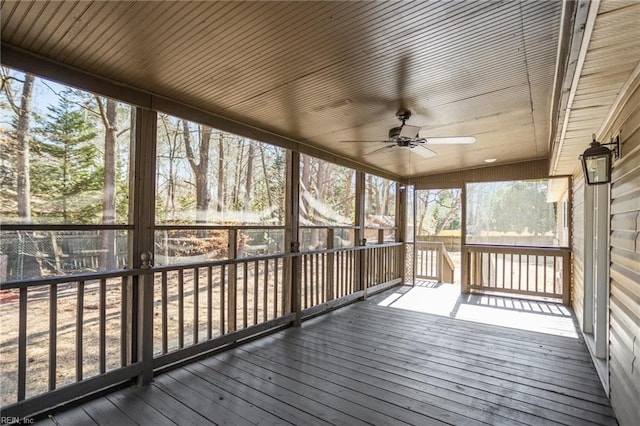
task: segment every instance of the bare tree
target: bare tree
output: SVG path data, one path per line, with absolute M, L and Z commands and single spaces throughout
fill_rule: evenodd
M 23 82 L 19 106 L 13 96 L 11 85 L 11 80 L 17 79 L 8 75 L 3 68 L 2 81 L 2 89 L 5 93 L 8 101 L 17 118 L 16 123 L 15 145 L 17 181 L 16 182 L 17 204 L 18 216 L 21 221 L 26 222 L 30 221 L 31 217 L 31 202 L 30 198 L 31 184 L 29 164 L 30 160 L 30 124 L 31 106 L 35 76 L 26 73 Z
M 106 106 L 100 97 L 94 96 L 99 109 L 100 115 L 105 131 L 104 160 L 103 203 L 102 214 L 102 224 L 115 224 L 116 220 L 116 150 L 117 128 L 117 103 L 111 99 L 106 99 Z M 101 240 L 102 247 L 100 261 L 101 269 L 111 270 L 117 268 L 115 241 L 115 230 L 103 230 Z
M 199 137 L 198 146 L 198 159 L 196 159 L 192 143 L 191 134 L 188 121 L 183 120 L 183 134 L 187 158 L 196 179 L 196 224 L 206 223 L 208 210 L 209 198 L 208 172 L 209 166 L 209 152 L 212 128 L 204 125 L 198 125 L 198 132 Z
M 224 141 L 223 132 L 219 131 L 217 132 L 218 138 L 218 160 L 217 183 L 217 203 L 216 210 L 223 213 L 225 201 L 225 193 L 226 189 L 224 167 L 225 169 L 225 158 Z
M 252 141 L 248 141 L 249 145 L 247 157 L 247 165 L 245 185 L 245 189 L 243 203 L 243 211 L 246 212 L 250 211 L 250 198 L 252 189 L 253 175 L 253 170 L 254 144 Z

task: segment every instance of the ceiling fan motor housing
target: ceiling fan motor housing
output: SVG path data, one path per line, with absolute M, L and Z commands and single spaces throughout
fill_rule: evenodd
M 402 127 L 394 127 L 389 130 L 389 140 L 396 141 L 400 138 L 399 137 Z

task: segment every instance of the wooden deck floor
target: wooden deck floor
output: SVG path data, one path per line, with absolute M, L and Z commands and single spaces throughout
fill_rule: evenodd
M 397 308 L 390 302 L 410 295 L 401 287 L 306 322 L 298 329 L 290 329 L 156 377 L 152 386 L 121 390 L 42 420 L 40 424 L 79 425 L 144 425 L 275 424 L 313 425 L 406 424 L 420 425 L 439 424 L 471 425 L 480 424 L 576 425 L 581 424 L 616 424 L 609 403 L 581 338 L 528 331 Z M 559 314 L 551 306 L 548 312 L 538 312 L 540 320 L 574 324 L 572 316 Z

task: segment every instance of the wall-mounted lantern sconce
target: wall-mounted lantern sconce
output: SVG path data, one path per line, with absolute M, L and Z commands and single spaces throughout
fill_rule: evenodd
M 594 133 L 592 136 L 592 142 L 580 157 L 586 182 L 590 185 L 606 184 L 611 182 L 612 156 L 615 155 L 616 160 L 619 156 L 620 150 L 619 136 L 616 136 L 615 141 L 612 137 L 611 143 L 602 144 L 596 141 L 596 137 Z M 607 146 L 612 145 L 615 147 L 611 150 Z

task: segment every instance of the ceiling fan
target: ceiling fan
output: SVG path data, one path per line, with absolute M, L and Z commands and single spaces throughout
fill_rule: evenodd
M 401 107 L 396 113 L 396 117 L 401 121 L 401 126 L 390 128 L 387 140 L 369 141 L 342 141 L 345 142 L 360 142 L 385 143 L 386 145 L 380 148 L 365 154 L 367 156 L 383 152 L 388 152 L 400 148 L 407 149 L 416 154 L 424 158 L 430 158 L 436 156 L 435 152 L 425 146 L 440 144 L 446 145 L 457 144 L 471 144 L 476 142 L 476 138 L 472 136 L 442 137 L 419 137 L 420 127 L 406 124 L 406 122 L 411 116 L 411 111 Z

